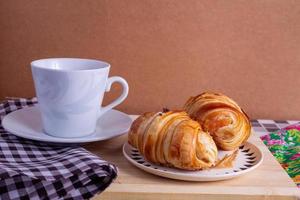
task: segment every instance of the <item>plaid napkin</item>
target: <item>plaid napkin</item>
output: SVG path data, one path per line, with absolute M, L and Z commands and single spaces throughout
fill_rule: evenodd
M 104 190 L 110 184 L 117 174 L 117 170 L 115 166 L 101 159 L 95 155 L 78 146 L 59 146 L 54 144 L 50 144 L 23 139 L 6 132 L 1 124 L 0 129 L 0 199 L 67 199 L 87 199 Z M 31 106 L 36 103 L 36 98 L 32 99 L 20 99 L 10 100 L 0 103 L 0 113 L 1 121 L 5 115 L 13 111 L 24 107 Z

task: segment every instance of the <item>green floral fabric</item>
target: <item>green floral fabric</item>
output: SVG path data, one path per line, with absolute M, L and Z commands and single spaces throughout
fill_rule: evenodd
M 278 131 L 261 137 L 263 141 L 267 146 L 271 152 L 294 181 L 300 189 L 300 124 L 298 125 L 292 125 Z

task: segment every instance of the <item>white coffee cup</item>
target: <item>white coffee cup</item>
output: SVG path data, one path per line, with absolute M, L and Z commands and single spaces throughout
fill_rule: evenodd
M 102 61 L 88 59 L 70 58 L 50 58 L 33 61 L 31 65 L 35 88 L 38 100 L 38 105 L 41 113 L 44 131 L 51 136 L 69 138 L 86 136 L 92 134 L 95 130 L 97 121 L 101 115 L 124 101 L 128 94 L 129 87 L 125 79 L 117 76 L 109 77 L 110 64 Z M 111 85 L 115 82 L 121 83 L 123 89 L 122 93 L 118 98 L 108 105 L 104 107 L 101 106 L 105 90 L 110 91 Z

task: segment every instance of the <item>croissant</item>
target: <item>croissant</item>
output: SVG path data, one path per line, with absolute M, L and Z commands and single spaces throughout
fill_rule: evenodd
M 251 131 L 251 127 L 249 119 L 247 115 L 238 105 L 238 104 L 228 97 L 222 94 L 216 93 L 212 93 L 206 92 L 194 97 L 192 97 L 188 100 L 184 106 L 184 110 L 189 114 L 191 118 L 197 121 L 201 124 L 204 131 L 208 131 L 212 136 L 216 144 L 220 149 L 227 150 L 233 150 L 239 147 L 243 143 L 247 140 L 250 135 Z
M 167 112 L 160 112 L 156 113 L 152 112 L 143 114 L 134 121 L 128 135 L 128 141 L 133 147 L 137 148 L 147 161 L 166 166 L 189 170 L 198 170 L 208 168 L 215 165 L 217 158 L 217 148 L 212 138 L 208 133 L 203 131 L 200 126 L 199 123 L 191 119 L 186 112 L 172 111 Z

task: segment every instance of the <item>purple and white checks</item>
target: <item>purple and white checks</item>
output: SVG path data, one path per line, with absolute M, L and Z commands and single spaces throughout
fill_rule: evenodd
M 252 127 L 254 131 L 258 136 L 262 136 L 268 134 L 272 132 L 278 131 L 280 129 L 288 126 L 294 124 L 300 123 L 300 121 L 292 120 L 278 120 L 262 119 L 258 119 L 256 120 L 251 120 Z
M 61 146 L 28 140 L 20 138 L 8 133 L 0 125 L 0 199 L 71 199 L 88 199 L 105 189 L 117 175 L 117 170 L 115 166 L 101 159 L 95 155 L 78 146 Z M 5 115 L 13 111 L 27 106 L 31 106 L 36 103 L 36 99 L 16 99 L 14 100 L 8 100 L 0 104 L 0 116 L 2 120 Z

